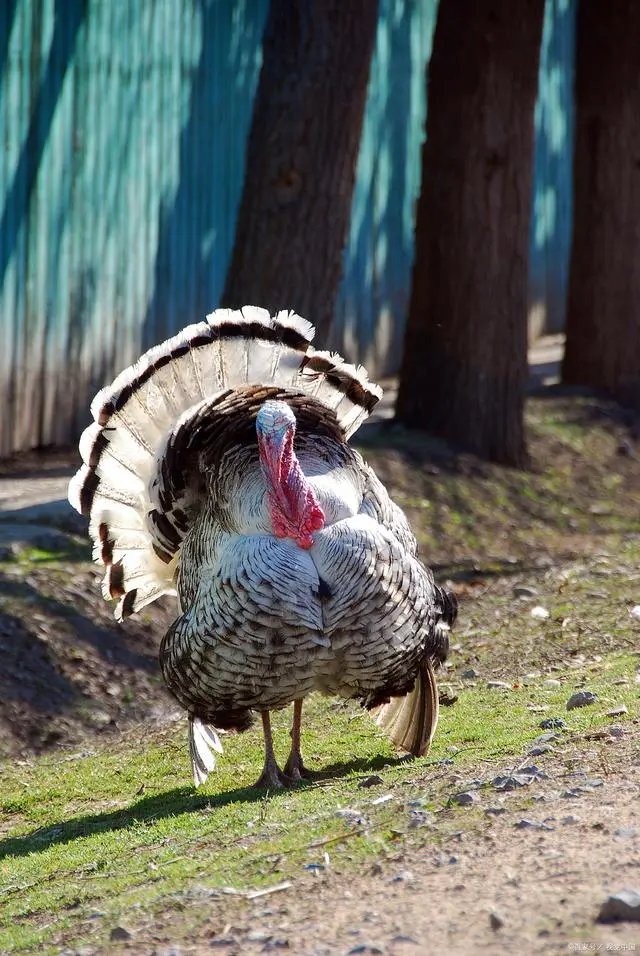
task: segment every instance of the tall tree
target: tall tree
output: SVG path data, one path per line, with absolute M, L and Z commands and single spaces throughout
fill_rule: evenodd
M 563 381 L 569 384 L 583 384 L 607 393 L 623 404 L 640 408 L 640 53 L 640 3 L 636 0 L 617 0 L 608 4 L 594 0 L 581 0 L 578 6 L 575 90 L 576 104 L 576 131 L 574 162 L 574 213 L 572 250 L 570 268 Z
M 544 0 L 515 3 L 511 0 L 440 0 L 428 77 L 427 136 L 422 155 L 422 186 L 417 212 L 415 262 L 396 417 L 407 425 L 428 430 L 490 459 L 514 465 L 525 463 L 523 408 L 527 368 L 527 294 L 529 225 L 531 202 L 535 107 Z
M 293 308 L 315 323 L 324 339 L 331 325 L 342 269 L 342 256 L 347 233 L 378 10 L 378 0 L 271 0 L 263 43 L 263 60 L 248 145 L 245 180 L 233 250 L 222 299 L 225 306 L 258 305 L 271 309 Z

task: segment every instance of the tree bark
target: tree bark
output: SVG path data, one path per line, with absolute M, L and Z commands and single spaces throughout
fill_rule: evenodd
M 342 270 L 342 257 L 347 234 L 378 10 L 378 0 L 272 0 L 263 42 L 263 61 L 248 144 L 245 180 L 233 250 L 222 300 L 224 306 L 260 305 L 273 311 L 292 308 L 316 324 L 319 344 L 326 340 L 332 323 Z
M 574 169 L 574 212 L 572 249 L 570 266 L 563 382 L 587 386 L 610 395 L 624 405 L 640 409 L 640 2 L 636 0 L 617 0 L 608 4 L 594 0 L 580 0 L 577 19 L 576 104 L 576 131 Z
M 422 156 L 422 187 L 417 212 L 415 261 L 397 412 L 400 422 L 432 432 L 490 459 L 520 467 L 526 461 L 523 419 L 524 394 L 527 371 L 527 294 L 529 230 L 534 150 L 534 117 L 544 0 L 515 3 L 511 0 L 440 0 L 431 61 L 427 76 L 429 97 L 426 140 Z

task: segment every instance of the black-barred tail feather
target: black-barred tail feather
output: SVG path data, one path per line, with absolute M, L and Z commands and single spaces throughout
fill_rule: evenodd
M 365 419 L 382 394 L 380 388 L 368 381 L 366 370 L 349 365 L 338 355 L 314 350 L 310 343 L 315 333 L 312 324 L 290 311 L 272 316 L 262 308 L 248 306 L 240 310 L 219 309 L 148 352 L 97 394 L 90 408 L 95 422 L 84 431 L 79 447 L 84 464 L 68 486 L 70 503 L 89 519 L 95 559 L 105 565 L 104 597 L 118 599 L 115 615 L 120 620 L 166 593 L 175 594 L 176 570 L 181 541 L 189 526 L 195 503 L 187 478 L 176 495 L 175 479 L 165 460 L 177 432 L 193 443 L 192 419 L 205 407 L 209 423 L 217 416 L 216 405 L 247 386 L 264 385 L 314 397 L 333 414 L 343 437 L 348 438 Z

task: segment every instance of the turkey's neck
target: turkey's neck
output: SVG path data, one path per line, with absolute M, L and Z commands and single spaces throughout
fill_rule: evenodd
M 293 447 L 294 430 L 290 429 L 278 445 L 259 443 L 261 464 L 267 487 L 267 500 L 274 534 L 281 538 L 293 538 L 301 548 L 310 548 L 313 543 L 313 532 L 323 529 L 325 522 L 325 516 L 295 454 Z

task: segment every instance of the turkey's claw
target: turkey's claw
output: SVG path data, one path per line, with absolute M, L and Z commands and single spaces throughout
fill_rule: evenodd
M 292 786 L 295 781 L 280 770 L 275 757 L 271 732 L 270 719 L 268 711 L 263 711 L 261 715 L 262 719 L 265 743 L 265 761 L 262 773 L 253 787 L 259 789 L 274 790 Z
M 278 766 L 275 760 L 271 761 L 267 760 L 262 773 L 256 782 L 253 786 L 256 789 L 272 790 L 281 789 L 293 786 L 296 781 L 293 777 L 282 771 Z
M 313 775 L 304 765 L 300 751 L 292 749 L 284 769 L 284 773 L 291 781 L 296 782 L 305 779 L 311 779 Z

